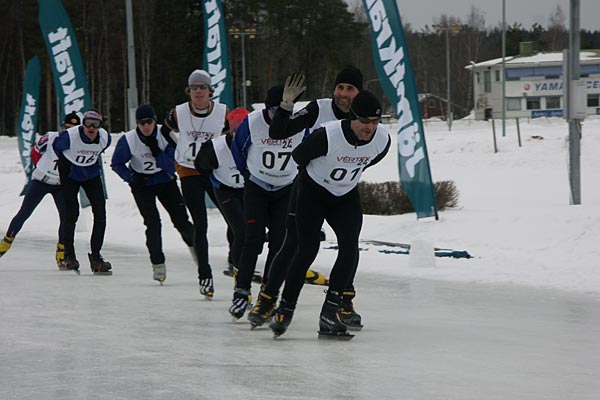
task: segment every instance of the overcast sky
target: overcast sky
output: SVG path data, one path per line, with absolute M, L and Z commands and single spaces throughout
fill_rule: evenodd
M 485 17 L 486 27 L 494 27 L 502 22 L 502 0 L 398 0 L 398 6 L 403 23 L 410 22 L 413 29 L 418 30 L 437 21 L 442 14 L 459 17 L 464 24 L 470 11 L 472 5 L 476 6 Z M 550 15 L 559 4 L 562 9 L 566 18 L 565 25 L 569 27 L 569 0 L 506 0 L 506 21 L 509 26 L 517 22 L 522 24 L 524 28 L 529 28 L 536 22 L 544 26 L 548 25 Z M 600 0 L 580 0 L 580 24 L 582 29 L 595 30 L 600 30 Z M 347 1 L 352 4 L 352 0 Z

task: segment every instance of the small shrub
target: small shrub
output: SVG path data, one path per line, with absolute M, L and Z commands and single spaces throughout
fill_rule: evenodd
M 414 212 L 414 208 L 398 182 L 387 182 L 379 183 L 359 182 L 358 187 L 361 198 L 361 204 L 364 214 L 377 215 L 394 215 Z M 434 183 L 434 189 L 436 200 L 438 211 L 458 206 L 459 193 L 453 181 L 442 181 Z

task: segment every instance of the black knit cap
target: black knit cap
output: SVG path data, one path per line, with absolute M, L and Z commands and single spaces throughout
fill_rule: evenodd
M 151 105 L 147 104 L 144 104 L 139 106 L 136 110 L 136 120 L 140 120 L 149 118 L 156 119 L 156 114 L 154 109 Z
M 272 86 L 268 91 L 267 96 L 265 100 L 265 104 L 267 108 L 269 108 L 279 106 L 282 100 L 283 93 L 284 89 L 283 85 Z
M 381 117 L 382 112 L 381 109 L 382 109 L 381 104 L 378 98 L 372 93 L 366 90 L 359 92 L 353 99 L 350 107 L 352 120 L 358 117 L 371 118 L 377 117 Z
M 66 115 L 63 121 L 63 126 L 67 124 L 74 125 L 72 126 L 79 125 L 81 124 L 80 118 L 75 111 L 72 111 L 72 112 Z
M 335 80 L 334 86 L 336 86 L 340 83 L 350 84 L 356 87 L 359 91 L 362 90 L 363 79 L 363 75 L 361 71 L 357 68 L 353 66 L 347 66 L 338 73 Z

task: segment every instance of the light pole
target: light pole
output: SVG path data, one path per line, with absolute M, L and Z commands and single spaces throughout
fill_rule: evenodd
M 446 61 L 447 83 L 447 111 L 446 109 L 448 129 L 451 132 L 453 113 L 452 114 L 451 90 L 450 60 L 449 39 L 450 30 L 453 33 L 458 33 L 462 27 L 462 24 L 458 23 L 442 23 L 438 24 L 432 24 L 432 27 L 436 28 L 438 32 L 445 31 L 446 47 Z
M 131 0 L 126 0 L 126 18 L 127 32 L 128 54 L 128 74 L 129 86 L 127 91 L 128 107 L 128 120 L 129 129 L 132 129 L 136 127 L 135 112 L 138 105 L 138 96 L 136 78 L 135 51 L 134 42 L 132 8 L 132 4 Z
M 502 3 L 502 69 L 501 67 L 502 75 L 502 136 L 505 137 L 506 135 L 506 7 L 505 0 L 503 0 Z
M 230 28 L 229 33 L 235 39 L 241 38 L 242 67 L 242 74 L 243 102 L 242 106 L 246 107 L 247 103 L 247 86 L 249 86 L 249 83 L 246 79 L 245 53 L 245 38 L 247 35 L 249 39 L 255 39 L 257 33 L 255 28 L 246 28 L 242 29 L 238 28 Z

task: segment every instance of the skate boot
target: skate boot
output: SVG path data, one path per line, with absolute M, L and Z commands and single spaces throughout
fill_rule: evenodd
M 80 273 L 79 269 L 80 265 L 79 261 L 76 259 L 75 255 L 66 255 L 64 261 L 64 269 L 62 270 L 68 271 L 72 271 L 79 275 Z
M 65 262 L 64 245 L 61 243 L 57 243 L 55 258 L 56 259 L 57 267 L 61 270 L 65 270 Z
M 234 321 L 240 319 L 244 314 L 251 301 L 251 294 L 249 290 L 239 289 L 241 288 L 235 288 L 233 295 L 232 304 L 229 309 L 229 313 L 231 314 L 234 319 Z
M 319 324 L 318 339 L 350 340 L 354 335 L 349 334 L 346 327 L 342 322 L 339 315 L 340 299 L 341 297 L 339 293 L 331 290 L 329 290 L 322 308 L 319 320 Z
M 14 240 L 14 237 L 10 237 L 6 235 L 5 235 L 3 239 L 0 242 L 0 257 L 2 257 L 11 247 Z
M 200 294 L 204 296 L 208 300 L 212 300 L 214 293 L 214 291 L 213 280 L 211 276 L 210 278 L 204 278 L 199 280 L 199 288 Z
M 228 263 L 228 268 L 224 270 L 223 269 L 223 274 L 230 277 L 233 277 L 235 272 L 236 268 L 232 263 Z
M 166 267 L 165 263 L 162 263 L 158 264 L 154 264 L 152 265 L 153 271 L 153 279 L 157 281 L 162 285 L 163 285 L 163 283 L 166 279 Z
M 355 292 L 352 290 L 342 292 L 341 301 L 339 311 L 340 320 L 344 323 L 349 330 L 357 331 L 363 328 L 361 321 L 361 316 L 355 312 L 352 301 L 355 296 Z
M 102 256 L 99 253 L 95 255 L 88 253 L 88 257 L 90 262 L 90 266 L 92 271 L 94 275 L 112 275 L 111 265 L 110 262 L 104 260 Z
M 286 301 L 282 299 L 277 310 L 275 312 L 273 321 L 268 325 L 274 334 L 274 339 L 280 336 L 286 332 L 292 320 L 295 307 L 288 305 Z
M 277 300 L 277 296 L 271 296 L 261 290 L 257 299 L 257 302 L 249 313 L 248 318 L 252 326 L 251 329 L 261 326 L 266 322 L 267 322 L 273 317 L 275 310 L 275 304 Z

